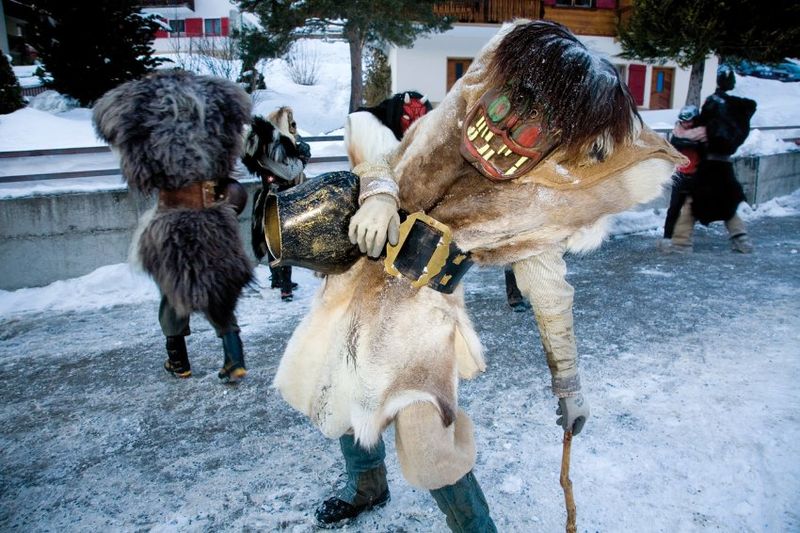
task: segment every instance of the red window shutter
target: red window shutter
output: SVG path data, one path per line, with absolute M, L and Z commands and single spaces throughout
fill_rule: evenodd
M 221 35 L 224 36 L 228 36 L 229 34 L 229 19 L 228 17 L 225 17 L 221 18 Z
M 192 37 L 201 36 L 203 35 L 203 18 L 192 18 L 190 19 L 185 19 L 185 30 L 186 36 Z
M 164 30 L 157 30 L 155 33 L 155 38 L 167 38 L 168 36 L 168 32 Z
M 644 91 L 646 71 L 646 65 L 641 65 L 631 64 L 628 68 L 628 86 L 636 104 L 640 106 L 644 104 Z
M 617 0 L 596 0 L 596 8 L 601 9 L 615 9 L 617 6 Z

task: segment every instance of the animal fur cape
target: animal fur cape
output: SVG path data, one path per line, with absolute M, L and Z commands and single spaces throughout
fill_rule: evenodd
M 251 105 L 248 95 L 238 86 L 226 80 L 179 71 L 161 71 L 141 79 L 125 83 L 106 93 L 94 106 L 93 119 L 98 134 L 119 152 L 123 176 L 131 190 L 145 194 L 161 189 L 174 190 L 195 182 L 229 177 L 241 152 L 243 125 L 249 122 Z M 217 203 L 203 209 L 172 208 L 149 211 L 142 219 L 135 235 L 138 259 L 179 314 L 185 316 L 194 311 L 205 312 L 215 323 L 224 324 L 230 319 L 242 289 L 252 278 L 252 266 L 242 246 L 235 210 L 229 204 Z
M 477 263 L 506 264 L 525 259 L 567 240 L 571 250 L 586 250 L 601 243 L 608 217 L 658 196 L 681 157 L 668 143 L 642 125 L 626 87 L 619 81 L 612 65 L 591 55 L 565 28 L 554 23 L 519 21 L 504 28 L 484 49 L 438 107 L 414 124 L 388 159 L 400 188 L 400 207 L 410 212 L 422 210 L 450 227 L 460 248 L 471 251 Z M 284 398 L 313 421 L 327 437 L 335 438 L 352 429 L 361 445 L 371 446 L 401 409 L 415 402 L 432 402 L 446 427 L 453 422 L 457 408 L 458 377 L 468 378 L 485 369 L 480 343 L 465 309 L 462 286 L 449 296 L 428 288 L 412 289 L 409 280 L 387 276 L 380 262 L 364 258 L 343 274 L 328 276 L 314 300 L 313 307 L 292 335 L 274 380 Z M 523 102 L 523 117 L 544 116 L 545 132 L 559 139 L 559 147 L 533 168 L 512 180 L 496 182 L 488 179 L 460 154 L 466 115 L 484 94 L 493 89 L 505 91 L 511 102 Z M 363 112 L 364 117 L 351 124 L 350 155 L 358 164 L 359 142 L 375 142 L 377 119 Z

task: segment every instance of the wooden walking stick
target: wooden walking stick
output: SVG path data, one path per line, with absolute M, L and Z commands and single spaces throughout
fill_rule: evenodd
M 569 477 L 570 456 L 572 436 L 572 431 L 565 431 L 564 433 L 560 481 L 565 497 L 565 502 L 567 513 L 567 520 L 566 529 L 567 533 L 576 533 L 576 508 L 572 488 L 572 483 Z

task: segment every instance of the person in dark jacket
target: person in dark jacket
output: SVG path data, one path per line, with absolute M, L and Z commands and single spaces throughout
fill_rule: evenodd
M 723 65 L 718 70 L 716 92 L 706 99 L 698 119 L 698 124 L 707 130 L 706 156 L 699 162 L 695 178 L 690 182 L 689 193 L 677 218 L 672 236 L 672 247 L 691 251 L 694 221 L 698 221 L 705 225 L 718 220 L 724 221 L 729 234 L 732 252 L 752 253 L 753 246 L 743 221 L 736 213 L 738 205 L 746 199 L 741 185 L 736 178 L 731 157 L 748 136 L 750 129 L 750 120 L 756 109 L 756 101 L 727 94 L 735 85 L 735 74 L 729 66 Z
M 687 105 L 680 110 L 677 121 L 670 136 L 670 143 L 688 159 L 687 163 L 677 168 L 673 176 L 670 201 L 664 224 L 663 239 L 657 243 L 660 250 L 666 252 L 681 252 L 690 251 L 692 247 L 674 246 L 671 240 L 679 214 L 690 192 L 690 186 L 700 161 L 705 156 L 707 139 L 706 128 L 698 124 L 700 111 L 696 105 Z
M 252 127 L 247 137 L 246 148 L 242 161 L 250 172 L 259 176 L 262 181 L 262 187 L 257 190 L 254 196 L 251 233 L 253 253 L 260 260 L 267 256 L 269 262 L 274 259 L 267 246 L 263 230 L 264 211 L 267 195 L 271 192 L 280 192 L 300 183 L 305 179 L 304 169 L 310 158 L 310 150 L 307 144 L 297 138 L 297 128 L 292 109 L 285 106 L 277 109 L 266 118 L 254 117 Z M 293 300 L 293 291 L 298 285 L 292 281 L 292 267 L 288 266 L 270 267 L 271 275 L 271 288 L 279 288 L 281 299 L 288 302 Z

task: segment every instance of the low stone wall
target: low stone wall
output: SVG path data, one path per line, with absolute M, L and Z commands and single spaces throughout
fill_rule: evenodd
M 41 286 L 60 279 L 66 279 L 86 274 L 101 266 L 127 261 L 129 244 L 139 216 L 152 204 L 153 199 L 141 199 L 124 190 L 66 193 L 16 198 L 0 199 L 0 289 L 11 290 L 23 287 Z M 737 176 L 742 183 L 749 203 L 756 205 L 778 196 L 786 195 L 800 188 L 800 151 L 766 156 L 738 158 L 735 162 Z M 249 252 L 251 207 L 249 203 L 240 218 L 243 239 Z M 251 201 L 257 183 L 246 183 Z M 667 195 L 656 204 L 647 207 L 666 207 Z
M 0 289 L 11 290 L 23 287 L 42 286 L 57 280 L 85 275 L 101 266 L 127 261 L 130 244 L 139 217 L 154 204 L 155 198 L 144 198 L 122 190 L 64 193 L 5 199 L 0 199 Z M 240 228 L 247 249 L 250 254 L 250 218 L 252 197 L 257 183 L 243 183 L 248 190 L 248 204 L 240 218 Z

